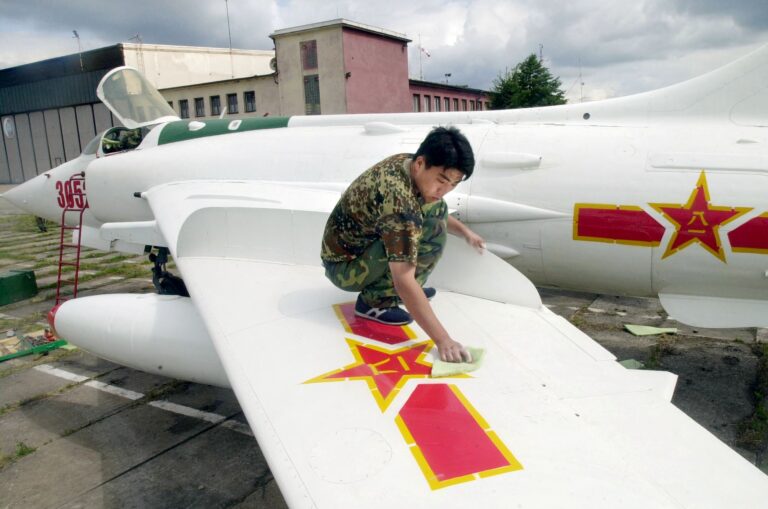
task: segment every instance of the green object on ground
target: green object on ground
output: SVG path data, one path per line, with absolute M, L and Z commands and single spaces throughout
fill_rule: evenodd
M 28 270 L 11 270 L 0 275 L 0 306 L 5 305 L 35 296 L 38 292 L 34 271 Z
M 676 334 L 679 330 L 676 328 L 663 328 L 648 326 L 628 324 L 625 324 L 625 328 L 631 333 L 637 336 L 655 335 L 664 334 Z
M 643 362 L 635 360 L 636 359 L 624 359 L 626 360 L 619 361 L 619 364 L 628 369 L 641 369 L 645 366 Z
M 42 353 L 62 347 L 68 344 L 65 340 L 58 340 L 52 342 L 19 351 L 15 353 L 0 357 L 0 362 L 28 355 Z
M 446 362 L 438 359 L 433 363 L 431 377 L 435 378 L 440 377 L 445 377 L 470 372 L 476 370 L 481 366 L 485 351 L 483 348 L 466 347 L 472 358 L 472 362 Z

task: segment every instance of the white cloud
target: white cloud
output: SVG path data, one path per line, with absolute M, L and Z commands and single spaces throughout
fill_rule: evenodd
M 763 0 L 733 0 L 727 3 L 713 0 L 574 0 L 567 2 L 547 0 L 389 0 L 385 2 L 350 0 L 319 2 L 315 0 L 233 0 L 225 1 L 167 0 L 136 0 L 106 4 L 99 0 L 72 0 L 54 3 L 43 0 L 0 0 L 0 68 L 76 52 L 77 44 L 70 31 L 77 28 L 85 50 L 126 41 L 138 32 L 146 43 L 204 45 L 224 47 L 228 45 L 225 5 L 229 7 L 233 47 L 267 49 L 273 46 L 268 34 L 277 29 L 342 17 L 403 33 L 413 40 L 409 51 L 411 75 L 419 75 L 418 37 L 433 56 L 422 59 L 425 80 L 443 81 L 446 73 L 452 73 L 451 83 L 486 89 L 500 72 L 513 67 L 542 44 L 544 57 L 554 75 L 559 76 L 570 97 L 581 96 L 578 77 L 581 66 L 585 94 L 592 98 L 633 93 L 666 85 L 709 71 L 768 41 L 768 9 L 764 9 Z

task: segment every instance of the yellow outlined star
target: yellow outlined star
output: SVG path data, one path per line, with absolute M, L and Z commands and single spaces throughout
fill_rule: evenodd
M 672 255 L 697 242 L 704 248 L 726 264 L 725 255 L 720 238 L 719 228 L 751 210 L 752 208 L 720 206 L 710 206 L 710 197 L 705 172 L 702 171 L 695 187 L 685 205 L 676 204 L 650 203 L 649 205 L 659 212 L 670 222 L 674 225 L 675 231 L 663 254 L 662 259 Z
M 368 345 L 346 337 L 347 342 L 356 362 L 306 381 L 305 383 L 334 382 L 353 380 L 361 380 L 366 382 L 380 409 L 384 412 L 408 380 L 419 378 L 430 378 L 432 364 L 423 360 L 434 345 L 431 340 L 404 347 L 396 350 L 389 350 L 372 345 Z M 457 377 L 469 377 L 466 375 L 458 375 Z

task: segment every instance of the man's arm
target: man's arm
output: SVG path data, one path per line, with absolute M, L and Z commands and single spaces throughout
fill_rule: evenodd
M 483 238 L 474 232 L 466 225 L 451 215 L 448 215 L 447 224 L 449 232 L 455 235 L 460 236 L 465 238 L 466 242 L 477 250 L 482 253 L 485 248 L 485 242 Z
M 452 362 L 471 361 L 471 357 L 469 353 L 462 345 L 451 338 L 436 316 L 421 287 L 415 279 L 416 266 L 408 262 L 389 262 L 389 268 L 393 277 L 394 287 L 407 309 L 415 320 L 436 344 L 442 361 Z

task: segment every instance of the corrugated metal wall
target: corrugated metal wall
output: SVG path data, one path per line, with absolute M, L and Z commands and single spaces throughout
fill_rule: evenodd
M 20 183 L 78 156 L 95 134 L 115 125 L 112 115 L 96 96 L 96 87 L 103 76 L 112 68 L 124 65 L 122 45 L 116 45 L 91 51 L 0 70 L 0 125 L 2 129 L 0 136 L 0 184 L 13 184 Z
M 105 106 L 101 103 L 97 103 L 12 115 L 0 116 L 0 123 L 3 127 L 0 146 L 0 184 L 19 184 L 71 159 L 78 157 L 82 150 L 95 135 L 114 125 L 119 125 Z

